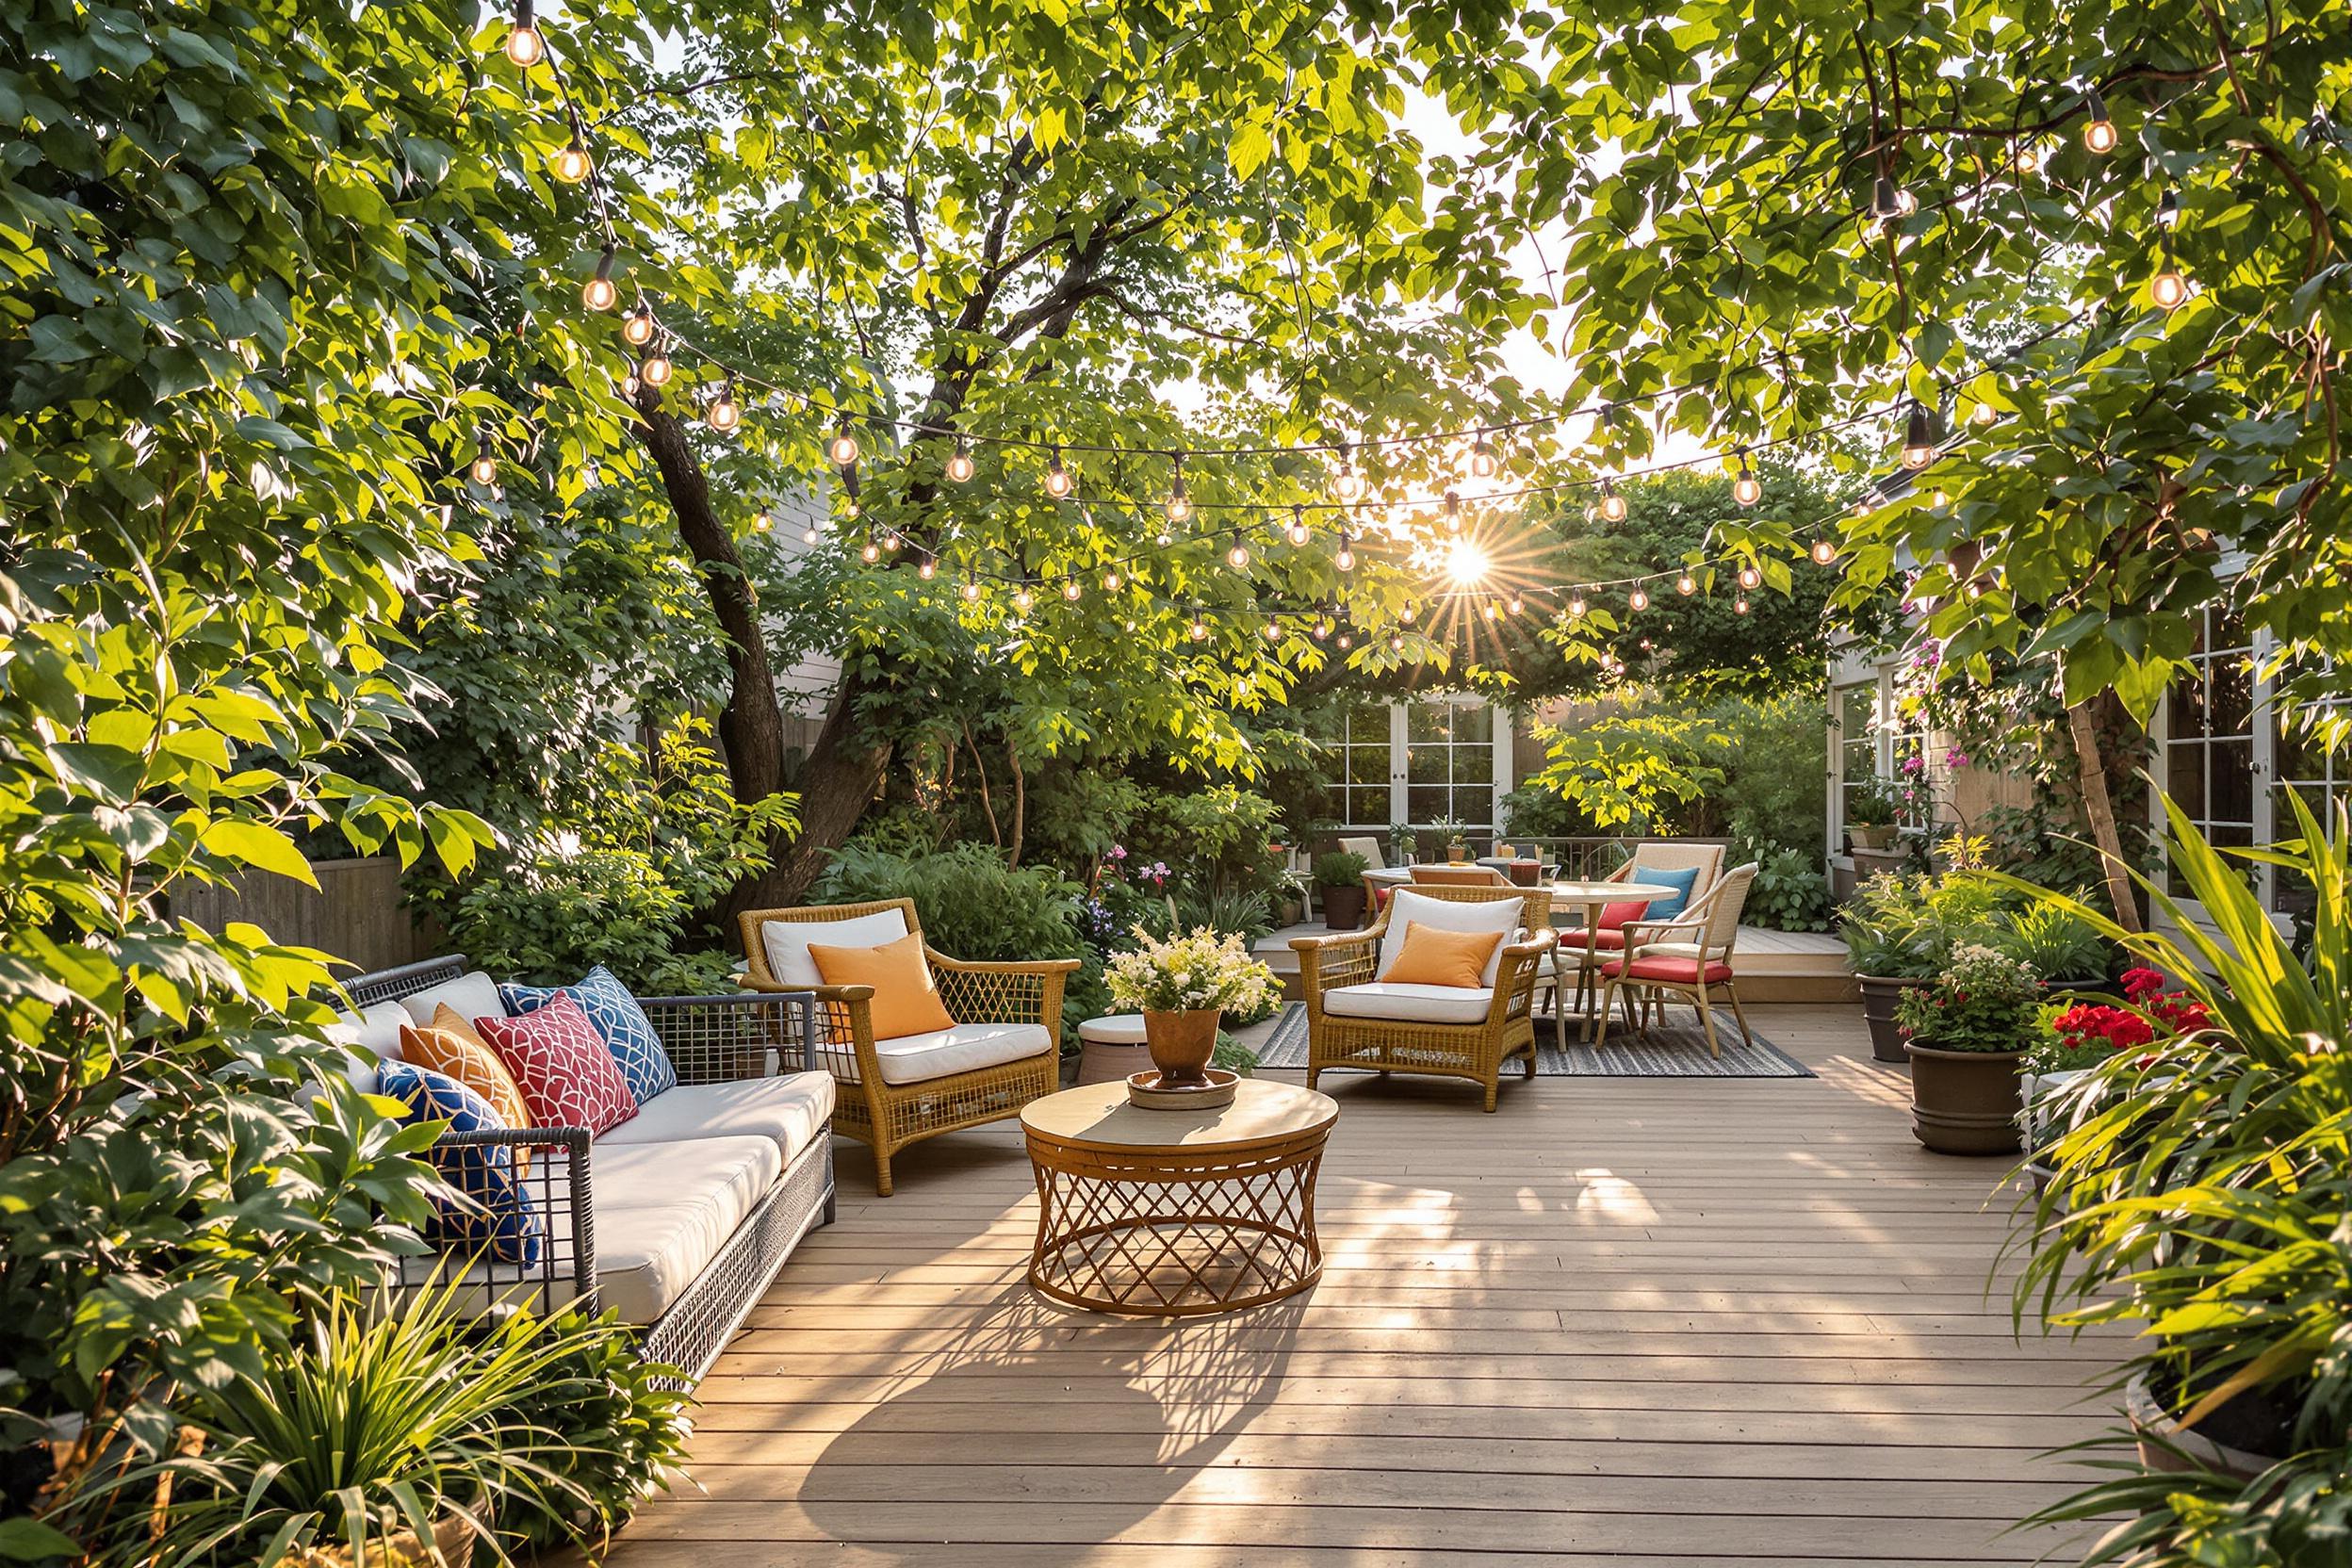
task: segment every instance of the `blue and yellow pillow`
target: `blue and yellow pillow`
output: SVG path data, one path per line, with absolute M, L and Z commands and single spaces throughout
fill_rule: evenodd
M 437 1146 L 426 1153 L 445 1181 L 466 1202 L 436 1198 L 436 1221 L 429 1228 L 428 1240 L 466 1252 L 484 1252 L 498 1261 L 529 1267 L 539 1264 L 546 1245 L 545 1224 L 517 1177 L 514 1148 L 505 1145 Z M 378 1092 L 405 1103 L 404 1122 L 443 1121 L 450 1132 L 505 1131 L 506 1125 L 482 1096 L 451 1078 L 404 1061 L 386 1061 L 380 1068 Z
M 597 965 L 573 986 L 545 988 L 506 984 L 499 987 L 502 1001 L 511 1014 L 526 1015 L 535 1011 L 560 994 L 569 994 L 588 1018 L 619 1067 L 633 1098 L 641 1104 L 678 1085 L 677 1072 L 647 1016 L 626 987 L 605 966 Z

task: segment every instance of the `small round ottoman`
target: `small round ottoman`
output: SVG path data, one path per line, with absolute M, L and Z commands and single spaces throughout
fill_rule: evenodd
M 1119 1081 L 1152 1066 L 1146 1043 L 1144 1019 L 1139 1015 L 1115 1015 L 1096 1018 L 1081 1023 L 1077 1032 L 1084 1047 L 1075 1083 L 1082 1085 Z

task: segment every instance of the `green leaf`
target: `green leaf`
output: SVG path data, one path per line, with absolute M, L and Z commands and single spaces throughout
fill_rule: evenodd
M 315 889 L 319 885 L 309 864 L 287 835 L 269 824 L 238 818 L 218 819 L 204 829 L 199 841 L 206 851 L 254 868 L 299 880 Z

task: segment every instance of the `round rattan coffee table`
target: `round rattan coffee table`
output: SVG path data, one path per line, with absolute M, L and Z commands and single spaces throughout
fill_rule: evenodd
M 1104 1313 L 1168 1316 L 1231 1312 L 1288 1297 L 1315 1283 L 1323 1267 L 1313 1211 L 1319 1163 L 1339 1107 L 1329 1096 L 1288 1085 L 1244 1079 L 1232 1104 L 1198 1111 L 1146 1109 L 1128 1104 L 1124 1082 L 1085 1086 L 1032 1102 L 1021 1114 L 1039 1194 L 1039 1221 L 1028 1278 L 1037 1292 L 1066 1304 Z

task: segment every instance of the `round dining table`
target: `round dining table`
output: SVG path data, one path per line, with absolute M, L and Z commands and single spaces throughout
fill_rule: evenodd
M 1555 914 L 1554 925 L 1560 939 L 1552 955 L 1555 1020 L 1558 1044 L 1565 1050 L 1567 1012 L 1564 954 L 1574 939 L 1581 938 L 1582 965 L 1579 973 L 1578 995 L 1584 996 L 1583 974 L 1598 970 L 1597 939 L 1603 911 L 1607 905 L 1669 898 L 1681 890 L 1672 886 L 1626 881 L 1571 881 L 1547 883 Z M 1584 1040 L 1592 1040 L 1599 1018 L 1599 987 L 1594 986 L 1581 1014 Z M 1581 930 L 1564 926 L 1556 916 L 1562 907 L 1581 908 L 1584 917 Z

